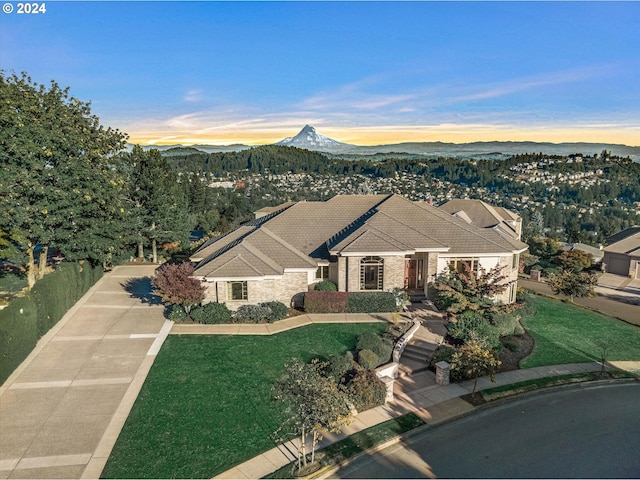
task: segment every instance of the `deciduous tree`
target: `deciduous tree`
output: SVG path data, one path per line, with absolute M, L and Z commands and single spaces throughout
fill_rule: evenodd
M 68 88 L 64 89 L 52 81 L 49 88 L 35 83 L 26 74 L 6 76 L 0 71 L 0 224 L 6 238 L 14 238 L 13 242 L 24 254 L 29 288 L 44 274 L 48 245 L 55 244 L 69 258 L 104 261 L 108 253 L 120 243 L 125 221 L 125 211 L 123 201 L 123 184 L 117 155 L 124 147 L 126 136 L 117 130 L 101 126 L 98 118 L 90 113 L 90 105 L 70 96 Z M 35 265 L 34 248 L 41 246 L 38 270 Z
M 316 359 L 309 363 L 304 363 L 294 357 L 286 366 L 284 374 L 272 387 L 275 400 L 285 403 L 287 419 L 279 431 L 289 428 L 291 434 L 300 436 L 300 443 L 298 451 L 298 470 L 304 469 L 309 463 L 307 456 L 307 444 L 310 443 L 311 451 L 310 463 L 314 462 L 315 449 L 324 432 L 339 432 L 342 427 L 351 421 L 351 413 L 347 394 L 340 388 L 335 380 L 324 375 L 328 367 L 327 362 L 322 362 Z
M 155 275 L 152 279 L 152 284 L 157 294 L 167 303 L 181 305 L 188 314 L 193 306 L 202 302 L 204 298 L 206 289 L 204 284 L 200 281 L 191 277 L 195 268 L 192 263 L 186 262 L 180 264 L 166 263 L 158 268 Z
M 513 281 L 506 281 L 507 277 L 502 272 L 505 267 L 497 266 L 488 271 L 481 269 L 477 274 L 467 263 L 463 263 L 463 272 L 450 271 L 440 276 L 434 284 L 437 293 L 434 302 L 439 309 L 452 313 L 458 313 L 467 310 L 483 311 L 495 306 L 494 298 L 505 291 Z
M 469 341 L 460 347 L 453 353 L 450 364 L 452 372 L 464 378 L 474 378 L 474 384 L 472 394 L 475 394 L 478 377 L 489 375 L 492 381 L 495 381 L 495 374 L 497 370 L 501 365 L 501 361 L 497 358 L 494 350 L 488 348 L 484 348 L 475 341 Z
M 566 270 L 559 274 L 551 274 L 548 278 L 548 283 L 554 293 L 564 295 L 569 297 L 572 304 L 575 297 L 592 297 L 596 295 L 594 289 L 597 284 L 597 276 L 584 272 L 576 273 L 570 270 Z

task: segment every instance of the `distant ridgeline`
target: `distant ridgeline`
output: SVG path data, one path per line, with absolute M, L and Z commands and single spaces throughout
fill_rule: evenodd
M 612 156 L 607 150 L 592 156 L 575 155 L 520 154 L 501 160 L 423 157 L 412 154 L 379 154 L 354 160 L 293 147 L 269 145 L 231 152 L 195 153 L 190 149 L 175 148 L 163 153 L 172 166 L 180 171 L 208 175 L 233 181 L 232 185 L 248 186 L 241 196 L 247 203 L 246 210 L 293 200 L 319 200 L 331 195 L 359 191 L 377 193 L 398 193 L 414 200 L 430 198 L 437 203 L 451 197 L 476 198 L 517 211 L 527 223 L 535 210 L 542 213 L 544 225 L 553 237 L 596 244 L 609 235 L 640 221 L 640 164 L 629 159 Z M 291 174 L 302 174 L 303 178 Z

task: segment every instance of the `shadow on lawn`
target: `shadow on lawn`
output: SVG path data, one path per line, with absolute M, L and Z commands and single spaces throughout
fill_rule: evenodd
M 131 279 L 124 283 L 122 285 L 131 296 L 131 297 L 139 299 L 143 303 L 153 305 L 161 305 L 162 302 L 161 298 L 153 293 L 153 288 L 151 284 L 151 277 L 144 277 L 140 278 Z

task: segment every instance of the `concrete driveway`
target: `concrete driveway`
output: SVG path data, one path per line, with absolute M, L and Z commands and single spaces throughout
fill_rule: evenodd
M 0 388 L 0 478 L 98 478 L 143 382 L 171 325 L 163 316 L 163 308 L 149 293 L 150 285 L 147 277 L 153 275 L 155 266 L 121 266 L 108 273 L 40 340 L 32 353 Z

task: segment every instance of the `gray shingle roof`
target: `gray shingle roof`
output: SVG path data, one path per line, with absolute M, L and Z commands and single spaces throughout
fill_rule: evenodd
M 458 254 L 485 254 L 508 253 L 526 250 L 526 244 L 489 229 L 478 227 L 428 204 L 413 202 L 396 195 L 339 195 L 326 202 L 299 202 L 285 209 L 246 224 L 227 235 L 206 243 L 192 256 L 192 260 L 200 261 L 193 275 L 212 277 L 249 277 L 259 275 L 281 275 L 285 269 L 314 269 L 321 260 L 328 260 L 329 254 L 386 253 L 405 253 L 419 251 L 437 251 Z

